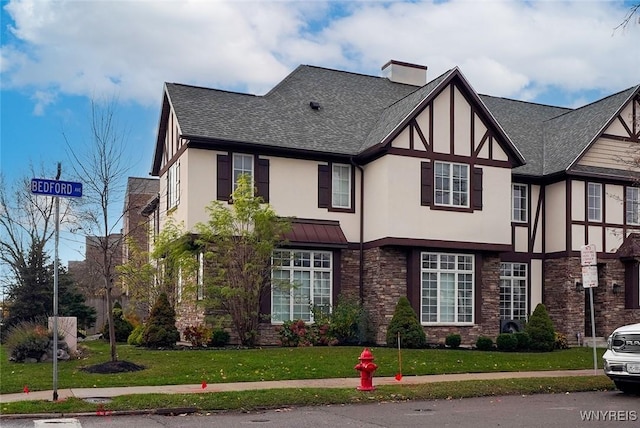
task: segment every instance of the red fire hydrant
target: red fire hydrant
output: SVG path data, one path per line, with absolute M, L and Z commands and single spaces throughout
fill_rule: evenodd
M 361 354 L 359 358 L 360 363 L 353 367 L 360 372 L 361 378 L 361 385 L 357 389 L 361 391 L 371 391 L 375 389 L 372 382 L 373 378 L 373 374 L 377 368 L 377 364 L 373 363 L 374 358 L 372 354 L 368 348 L 365 348 Z

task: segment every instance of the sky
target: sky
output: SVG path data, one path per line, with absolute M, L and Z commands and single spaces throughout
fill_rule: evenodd
M 90 1 L 0 0 L 1 13 L 0 44 L 0 171 L 8 182 L 30 175 L 30 166 L 43 167 L 54 177 L 57 161 L 62 163 L 62 180 L 68 179 L 69 151 L 87 151 L 90 101 L 115 100 L 118 123 L 127 138 L 127 156 L 131 161 L 130 176 L 148 177 L 156 138 L 164 82 L 175 82 L 262 95 L 301 64 L 305 64 L 379 76 L 381 66 L 391 59 L 428 66 L 428 80 L 457 65 L 478 93 L 575 108 L 640 83 L 640 13 L 624 28 L 617 28 L 635 1 L 529 1 L 505 0 L 323 1 L 319 0 L 213 1 L 142 0 Z M 64 232 L 59 243 L 62 262 L 84 259 L 84 237 L 79 233 Z

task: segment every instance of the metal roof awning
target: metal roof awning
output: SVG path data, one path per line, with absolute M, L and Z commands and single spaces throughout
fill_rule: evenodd
M 338 221 L 306 219 L 298 219 L 294 218 L 291 222 L 291 230 L 285 234 L 284 238 L 287 240 L 287 246 L 308 246 L 332 248 L 347 248 L 348 242 L 342 230 Z

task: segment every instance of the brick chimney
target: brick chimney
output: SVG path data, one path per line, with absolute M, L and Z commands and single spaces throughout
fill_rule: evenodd
M 427 66 L 418 65 L 394 60 L 391 60 L 382 67 L 383 76 L 393 82 L 407 84 L 415 86 L 424 86 L 427 82 Z

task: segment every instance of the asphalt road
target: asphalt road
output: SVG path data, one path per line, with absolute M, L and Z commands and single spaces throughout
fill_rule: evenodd
M 115 416 L 86 416 L 65 420 L 55 419 L 47 420 L 39 419 L 2 420 L 1 428 L 88 428 L 113 427 L 158 428 L 162 427 L 183 428 L 223 427 L 227 428 L 268 427 L 290 428 L 295 427 L 353 427 L 362 428 L 385 427 L 447 427 L 466 428 L 501 427 L 635 427 L 640 426 L 640 396 L 628 396 L 615 391 L 543 395 L 486 397 L 456 400 L 441 400 L 394 403 L 377 403 L 357 405 L 287 408 L 260 412 L 171 416 L 149 415 Z

